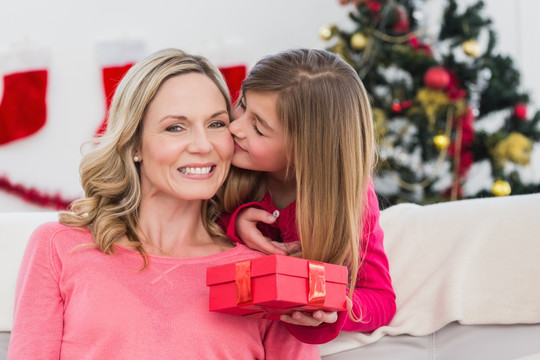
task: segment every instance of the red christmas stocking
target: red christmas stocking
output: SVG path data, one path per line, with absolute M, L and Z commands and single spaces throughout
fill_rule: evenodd
M 234 105 L 240 94 L 241 88 L 242 83 L 245 78 L 247 74 L 247 67 L 244 65 L 234 65 L 236 66 L 219 67 L 220 70 L 224 77 L 228 87 L 231 96 L 231 100 Z
M 96 136 L 100 136 L 105 132 L 107 125 L 108 111 L 115 91 L 118 84 L 126 73 L 133 65 L 138 60 L 145 54 L 144 45 L 139 41 L 118 41 L 105 43 L 98 45 L 98 61 L 103 65 L 102 72 L 103 88 L 104 90 L 106 106 L 104 119 L 100 125 L 96 132 Z
M 44 69 L 27 71 L 13 72 L 3 76 L 3 93 L 2 100 L 0 104 L 0 144 L 5 144 L 12 141 L 26 137 L 36 132 L 43 127 L 46 121 L 47 104 L 46 103 L 46 96 L 48 76 L 48 71 Z
M 116 66 L 106 67 L 102 69 L 102 73 L 103 85 L 105 95 L 106 105 L 106 114 L 104 119 L 96 132 L 96 136 L 102 135 L 105 131 L 107 126 L 108 110 L 115 90 L 118 84 L 125 74 L 133 64 L 129 62 L 128 64 Z

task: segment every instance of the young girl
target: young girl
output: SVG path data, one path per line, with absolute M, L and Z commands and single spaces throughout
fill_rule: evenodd
M 352 306 L 349 312 L 331 313 L 316 311 L 312 315 L 298 312 L 282 317 L 291 332 L 302 341 L 310 343 L 324 343 L 336 337 L 341 330 L 369 332 L 389 323 L 395 313 L 395 296 L 390 279 L 387 259 L 383 247 L 383 232 L 379 225 L 379 208 L 371 178 L 375 160 L 375 148 L 370 103 L 362 83 L 354 69 L 334 54 L 320 50 L 296 49 L 263 58 L 253 68 L 243 83 L 241 97 L 229 128 L 235 140 L 234 165 L 227 181 L 223 195 L 225 217 L 221 220 L 228 236 L 266 253 L 291 253 L 314 260 L 347 265 L 349 269 Z

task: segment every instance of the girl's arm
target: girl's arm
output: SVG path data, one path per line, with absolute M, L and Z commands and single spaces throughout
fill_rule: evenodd
M 47 224 L 39 227 L 31 236 L 24 255 L 18 278 L 16 294 L 13 325 L 8 352 L 8 360 L 23 359 L 59 359 L 63 328 L 63 302 L 59 288 L 59 278 L 52 266 L 55 257 L 52 251 L 51 241 L 52 233 L 51 227 Z
M 287 255 L 287 252 L 296 250 L 295 246 L 288 246 L 289 244 L 273 241 L 270 237 L 263 234 L 257 226 L 259 223 L 270 224 L 274 223 L 276 219 L 271 213 L 265 210 L 259 203 L 251 202 L 240 206 L 232 213 L 223 215 L 218 222 L 220 226 L 225 232 L 228 237 L 235 242 L 243 243 L 250 248 L 268 254 L 272 254 Z
M 393 317 L 396 311 L 395 295 L 391 281 L 388 261 L 383 244 L 384 234 L 379 222 L 380 215 L 377 198 L 372 185 L 367 193 L 368 199 L 366 210 L 367 214 L 363 226 L 363 236 L 362 241 L 363 259 L 360 265 L 355 289 L 353 295 L 353 309 L 355 314 L 362 317 L 362 322 L 355 322 L 347 318 L 342 330 L 351 331 L 370 332 L 389 323 Z
M 232 241 L 240 243 L 244 243 L 237 231 L 237 227 L 236 225 L 240 214 L 243 210 L 251 208 L 261 209 L 260 203 L 254 202 L 250 202 L 240 205 L 233 213 L 222 214 L 218 221 L 218 224 Z

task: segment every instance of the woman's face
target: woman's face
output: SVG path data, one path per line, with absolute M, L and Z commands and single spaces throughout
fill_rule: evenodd
M 259 92 L 247 91 L 241 100 L 241 104 L 233 113 L 233 121 L 229 127 L 235 142 L 235 149 L 232 164 L 240 168 L 272 173 L 279 176 L 284 175 L 288 167 L 287 158 L 287 151 L 285 147 L 283 128 L 276 109 L 278 94 L 271 92 Z
M 188 73 L 173 77 L 165 81 L 150 104 L 143 120 L 142 145 L 136 155 L 141 159 L 140 166 L 142 191 L 144 196 L 163 196 L 186 200 L 210 199 L 223 183 L 228 173 L 234 149 L 234 143 L 228 130 L 229 120 L 226 101 L 216 85 L 205 75 L 197 73 Z

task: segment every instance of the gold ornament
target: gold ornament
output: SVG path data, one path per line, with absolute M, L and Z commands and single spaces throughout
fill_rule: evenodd
M 508 137 L 498 142 L 492 152 L 495 159 L 499 167 L 503 167 L 506 161 L 509 161 L 524 166 L 530 165 L 530 156 L 533 148 L 531 140 L 520 133 L 516 132 L 512 132 Z
M 439 135 L 434 136 L 433 141 L 436 147 L 439 151 L 446 149 L 450 145 L 450 141 L 449 137 L 443 134 L 439 134 Z
M 420 104 L 422 109 L 426 115 L 429 122 L 429 126 L 430 130 L 434 128 L 436 119 L 436 115 L 442 111 L 446 105 L 450 104 L 451 101 L 444 91 L 438 90 L 434 90 L 427 88 L 421 88 L 417 93 L 416 102 Z
M 480 47 L 478 43 L 475 39 L 471 39 L 462 43 L 462 48 L 465 54 L 471 57 L 475 58 L 479 56 L 480 54 Z
M 333 37 L 336 27 L 334 26 L 322 26 L 319 30 L 319 37 L 323 40 L 327 41 L 331 39 Z
M 383 138 L 387 135 L 388 131 L 388 129 L 386 125 L 386 116 L 383 110 L 379 108 L 374 107 L 372 110 L 373 115 L 374 131 L 377 143 L 381 143 Z
M 365 48 L 367 44 L 368 41 L 366 37 L 363 33 L 359 32 L 357 32 L 351 37 L 350 42 L 351 47 L 357 50 L 361 50 Z
M 509 183 L 503 180 L 496 180 L 492 187 L 492 191 L 493 195 L 498 196 L 507 196 L 511 194 L 511 187 Z

